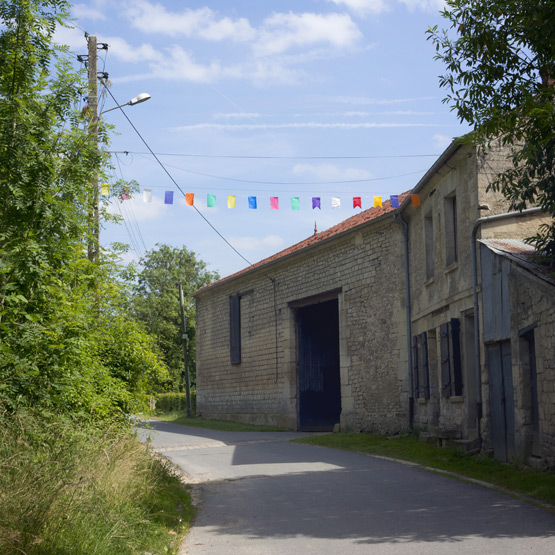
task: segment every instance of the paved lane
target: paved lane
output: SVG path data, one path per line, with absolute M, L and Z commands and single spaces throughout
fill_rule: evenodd
M 358 454 L 290 443 L 289 439 L 309 434 L 281 433 L 235 433 L 207 431 L 163 423 L 154 423 L 158 431 L 139 430 L 140 437 L 150 436 L 154 447 L 181 467 L 191 481 L 198 484 L 201 501 L 195 525 L 187 538 L 182 552 L 191 555 L 220 554 L 368 554 L 388 555 L 397 554 L 516 554 L 555 555 L 555 515 L 524 502 L 481 487 L 424 471 L 415 467 Z

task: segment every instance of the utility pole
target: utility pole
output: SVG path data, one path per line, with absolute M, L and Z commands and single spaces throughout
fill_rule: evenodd
M 184 370 L 186 386 L 186 394 L 187 416 L 191 418 L 191 408 L 190 385 L 190 381 L 188 364 L 187 357 L 187 333 L 186 324 L 184 303 L 183 288 L 182 280 L 179 280 L 178 284 L 179 290 L 181 313 L 182 325 L 183 335 L 182 333 L 184 356 Z
M 96 148 L 98 148 L 98 94 L 97 71 L 97 37 L 88 35 L 88 73 L 89 91 L 88 104 L 89 126 L 89 135 Z M 99 203 L 98 176 L 95 172 L 90 184 L 91 192 L 89 202 L 89 228 L 88 259 L 91 261 L 96 261 L 99 253 L 99 234 L 100 230 L 99 215 Z

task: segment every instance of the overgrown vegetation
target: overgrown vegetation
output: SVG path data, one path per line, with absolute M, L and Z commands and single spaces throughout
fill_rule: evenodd
M 186 393 L 172 392 L 164 393 L 157 394 L 155 398 L 156 402 L 156 414 L 162 414 L 182 411 L 180 412 L 186 411 L 187 406 L 186 401 Z M 195 414 L 196 410 L 196 391 L 193 387 L 191 391 L 191 405 L 192 413 Z
M 368 434 L 325 434 L 296 440 L 298 442 L 383 456 L 417 463 L 425 466 L 458 474 L 495 485 L 555 505 L 555 474 L 532 469 L 516 464 L 508 464 L 483 456 L 473 456 L 456 449 L 443 449 L 418 440 L 416 434 L 391 438 Z
M 52 43 L 56 28 L 66 24 L 70 5 L 66 0 L 3 0 L 0 4 L 0 518 L 0 553 L 171 553 L 192 515 L 189 495 L 167 465 L 151 456 L 132 434 L 128 414 L 146 408 L 148 398 L 173 383 L 156 337 L 135 317 L 130 303 L 134 274 L 118 265 L 117 253 L 95 252 L 95 189 L 110 169 L 105 148 L 109 141 L 108 130 L 102 123 L 98 125 L 80 102 L 88 87 L 84 73 L 75 71 L 66 49 Z M 113 195 L 134 190 L 138 184 L 119 182 L 112 187 Z M 100 209 L 102 219 L 109 218 L 104 201 Z
M 152 457 L 146 446 L 138 442 L 130 430 L 116 427 L 85 425 L 65 418 L 42 414 L 40 418 L 27 413 L 20 413 L 15 417 L 0 419 L 0 553 L 53 554 L 118 554 L 175 552 L 193 514 L 190 496 L 166 463 Z

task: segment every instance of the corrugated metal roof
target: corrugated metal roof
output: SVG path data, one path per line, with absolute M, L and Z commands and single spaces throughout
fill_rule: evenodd
M 535 252 L 534 247 L 526 242 L 521 238 L 514 238 L 512 239 L 480 239 L 478 242 L 486 246 L 498 254 L 504 256 L 513 260 L 539 277 L 555 284 L 555 278 L 553 275 L 554 269 L 537 263 L 532 259 Z
M 383 202 L 383 207 L 375 207 L 362 211 L 355 215 L 324 231 L 317 233 L 298 243 L 287 248 L 240 271 L 223 278 L 200 289 L 195 295 L 239 277 L 243 275 L 299 253 L 328 241 L 369 223 L 377 221 L 388 214 L 393 212 L 397 209 L 392 207 L 390 200 Z M 411 192 L 409 191 L 399 195 L 399 202 L 401 205 Z

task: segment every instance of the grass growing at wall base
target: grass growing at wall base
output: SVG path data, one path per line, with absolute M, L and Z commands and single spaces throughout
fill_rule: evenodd
M 321 435 L 295 440 L 297 442 L 382 456 L 408 461 L 432 468 L 457 474 L 487 483 L 555 505 L 555 473 L 531 469 L 518 464 L 507 464 L 485 456 L 470 455 L 456 449 L 443 449 L 421 441 L 413 435 L 402 436 L 391 438 L 384 436 L 365 434 L 346 434 Z

